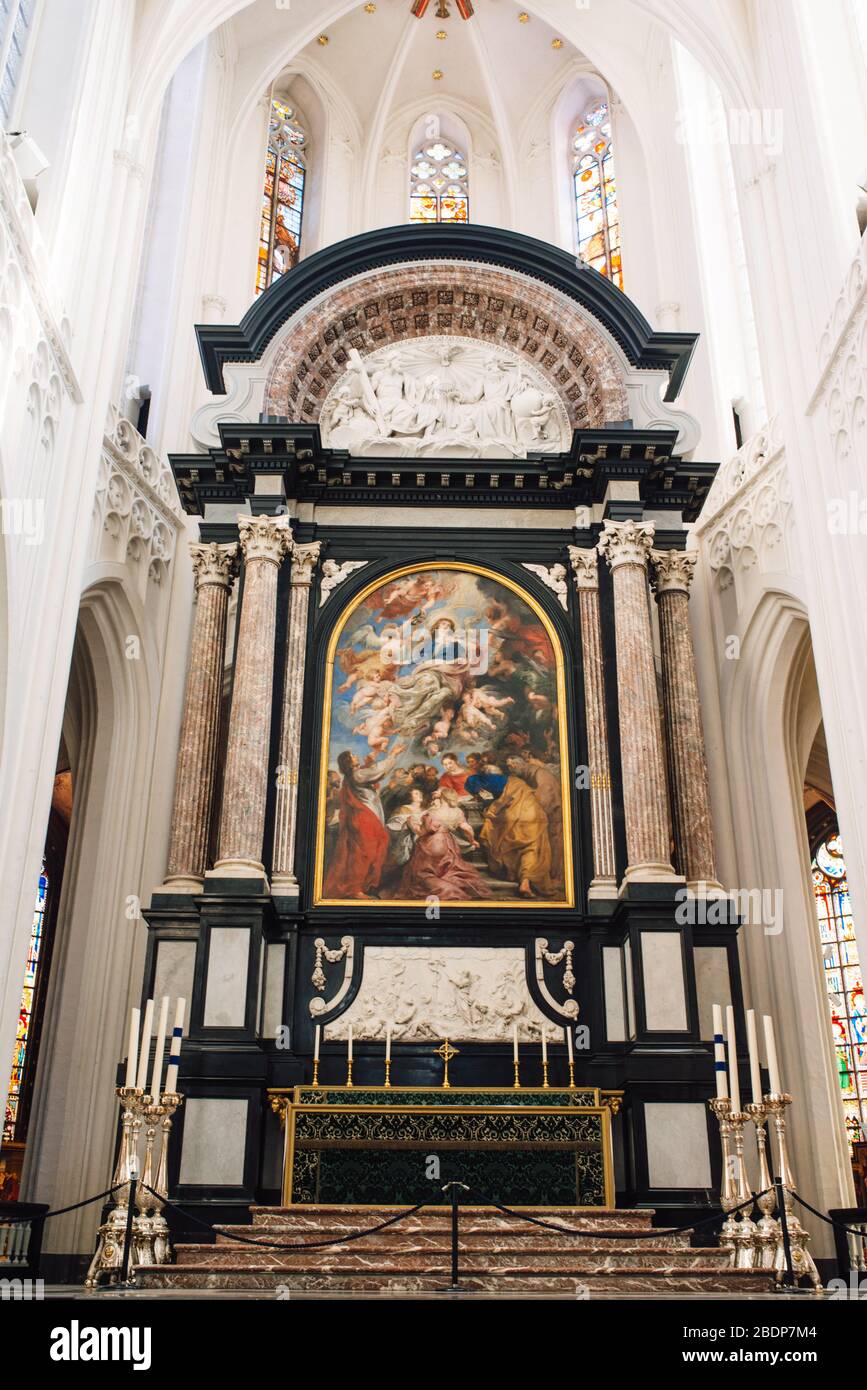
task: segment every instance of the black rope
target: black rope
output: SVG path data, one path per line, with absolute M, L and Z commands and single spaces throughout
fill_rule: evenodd
M 565 1228 L 504 1206 L 488 1198 L 481 1198 L 482 1204 L 491 1206 L 505 1214 L 560 1233 L 595 1239 L 630 1240 L 638 1240 L 649 1239 L 693 1232 L 733 1215 L 738 1211 L 752 1207 L 757 1199 L 773 1189 L 767 1189 L 726 1212 L 721 1212 L 689 1226 L 666 1228 L 653 1228 L 647 1231 L 607 1232 L 603 1231 L 586 1231 L 573 1228 Z
M 229 1238 L 234 1242 L 239 1242 L 246 1245 L 278 1250 L 305 1250 L 322 1248 L 351 1242 L 385 1229 L 414 1214 L 430 1203 L 422 1202 L 384 1221 L 378 1225 L 344 1236 L 325 1241 L 297 1243 L 289 1244 L 264 1240 L 253 1240 L 234 1234 Z M 161 1197 L 164 1206 L 176 1212 L 185 1219 L 193 1222 L 214 1234 L 218 1233 L 215 1227 Z M 153 1196 L 161 1196 L 148 1187 L 146 1188 Z
M 77 1210 L 108 1197 L 127 1184 L 117 1184 L 104 1192 L 64 1208 L 18 1217 L 7 1217 L 0 1212 L 0 1230 L 4 1225 L 34 1223 Z
M 824 1215 L 812 1206 L 793 1189 L 788 1189 L 792 1197 L 815 1216 L 838 1229 L 861 1238 L 867 1241 L 867 1229 L 853 1228 Z M 867 1227 L 867 1221 L 864 1226 Z

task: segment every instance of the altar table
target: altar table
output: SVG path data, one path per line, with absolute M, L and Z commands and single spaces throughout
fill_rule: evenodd
M 557 1206 L 611 1209 L 614 1205 L 611 1123 L 622 1093 L 588 1088 L 413 1088 L 328 1086 L 268 1091 L 272 1107 L 285 1125 L 283 1204 L 398 1206 L 417 1204 L 446 1205 L 449 1199 L 442 1186 L 454 1180 L 468 1184 L 467 1203 L 482 1205 L 491 1200 L 510 1206 Z

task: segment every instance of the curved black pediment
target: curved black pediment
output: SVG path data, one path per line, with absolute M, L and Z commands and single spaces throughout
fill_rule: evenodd
M 239 325 L 197 325 L 196 331 L 207 384 L 216 395 L 226 392 L 222 373 L 224 362 L 258 360 L 275 334 L 303 305 L 330 288 L 367 271 L 409 261 L 460 260 L 484 262 L 528 275 L 568 295 L 610 332 L 634 367 L 669 371 L 666 401 L 678 395 L 699 335 L 695 333 L 655 332 L 634 303 L 605 277 L 549 243 L 508 230 L 477 225 L 409 224 L 370 232 L 341 241 L 309 257 L 279 279 L 253 303 Z

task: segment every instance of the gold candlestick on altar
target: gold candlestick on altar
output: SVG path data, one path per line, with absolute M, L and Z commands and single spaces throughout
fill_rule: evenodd
M 568 1064 L 569 1081 L 568 1085 L 568 1089 L 573 1090 L 575 1089 L 574 1071 L 574 1061 L 570 1060 Z
M 543 1061 L 543 1089 L 549 1089 L 548 1068 L 548 1064 L 547 1059 Z
M 312 1087 L 317 1088 L 319 1087 L 319 1059 L 315 1057 L 313 1064 L 313 1070 Z
M 346 1088 L 353 1088 L 353 1082 L 352 1078 L 353 1072 L 353 1060 L 351 1056 L 347 1060 L 347 1073 Z
M 458 1054 L 458 1050 L 451 1046 L 447 1037 L 441 1046 L 435 1050 L 436 1054 L 443 1059 L 444 1067 L 444 1073 L 442 1085 L 443 1089 L 450 1089 L 449 1074 L 449 1064 L 451 1059 Z
M 514 1061 L 514 1089 L 520 1089 L 519 1061 L 518 1063 L 517 1057 Z
M 795 1181 L 788 1154 L 785 1111 L 792 1102 L 792 1096 L 785 1093 L 772 1093 L 764 1097 L 764 1109 L 771 1118 L 776 1136 L 777 1150 L 777 1163 L 776 1170 L 783 1184 L 783 1199 L 787 1223 L 792 1267 L 797 1278 L 808 1277 L 818 1291 L 821 1287 L 821 1280 L 815 1263 L 807 1248 L 810 1238 L 795 1213 L 791 1194 L 795 1189 Z M 779 1283 L 786 1268 L 785 1252 L 780 1222 L 780 1232 L 775 1254 L 774 1273 Z
M 391 1062 L 390 1058 L 387 1058 L 385 1064 L 385 1079 L 384 1084 L 385 1088 L 391 1088 L 390 1074 L 391 1068 Z

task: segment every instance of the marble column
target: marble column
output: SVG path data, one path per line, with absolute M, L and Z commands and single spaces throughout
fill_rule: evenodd
M 666 729 L 673 819 L 678 866 L 692 888 L 722 890 L 716 879 L 714 847 L 706 756 L 689 611 L 689 591 L 697 559 L 696 554 L 673 550 L 666 552 L 652 551 L 650 558 L 651 581 L 658 603 L 662 653 L 663 705 Z
M 607 521 L 598 546 L 611 568 L 614 594 L 617 678 L 622 775 L 628 863 L 621 891 L 631 883 L 680 880 L 670 861 L 668 797 L 647 582 L 647 560 L 653 544 L 654 525 L 630 520 L 621 523 Z
M 200 893 L 205 875 L 213 798 L 221 703 L 228 599 L 237 564 L 238 546 L 210 544 L 190 545 L 196 588 L 196 605 L 180 735 L 166 879 L 160 892 Z
M 589 767 L 593 856 L 593 877 L 588 893 L 590 899 L 616 897 L 617 892 L 607 725 L 600 623 L 598 558 L 596 550 L 570 546 L 569 551 L 575 584 L 578 594 L 583 659 L 584 689 Z
M 219 834 L 219 856 L 212 875 L 231 878 L 266 878 L 261 860 L 268 785 L 268 760 L 271 720 L 278 571 L 292 539 L 288 521 L 264 515 L 239 518 L 240 544 L 245 563 L 244 582 L 239 623 Z
M 276 780 L 275 820 L 272 875 L 272 892 L 279 895 L 298 896 L 299 886 L 294 873 L 294 858 L 297 818 L 298 776 L 303 694 L 305 674 L 309 597 L 322 544 L 292 544 L 291 551 L 291 589 L 283 695 L 280 752 Z

